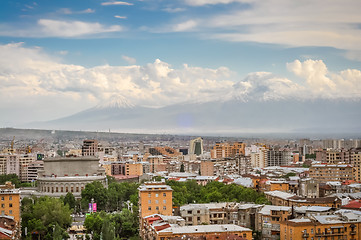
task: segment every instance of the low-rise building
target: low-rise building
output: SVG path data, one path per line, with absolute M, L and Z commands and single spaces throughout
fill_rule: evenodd
M 309 217 L 304 217 L 296 219 L 292 219 L 284 221 L 281 221 L 280 226 L 281 233 L 280 238 L 281 240 L 300 239 L 350 239 L 359 240 L 361 237 L 361 215 L 350 212 L 341 212 L 331 215 L 313 215 Z

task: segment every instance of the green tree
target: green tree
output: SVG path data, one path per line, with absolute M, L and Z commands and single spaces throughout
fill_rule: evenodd
M 185 169 L 183 162 L 180 167 L 180 172 L 185 172 L 185 170 L 184 167 Z
M 109 217 L 106 217 L 103 222 L 102 228 L 102 232 L 101 232 L 103 240 L 113 240 L 115 239 L 114 224 L 114 223 L 110 221 Z
M 74 196 L 71 192 L 68 192 L 64 198 L 63 201 L 64 201 L 64 205 L 68 204 L 70 208 L 74 210 L 74 209 L 76 205 L 76 200 Z
M 88 207 L 88 203 L 90 203 L 92 199 L 94 199 L 94 203 L 97 203 L 97 208 L 99 211 L 102 210 L 106 210 L 107 203 L 108 199 L 108 192 L 101 182 L 95 181 L 94 182 L 87 184 L 83 190 L 81 194 L 82 200 L 82 205 L 83 209 L 87 209 Z
M 72 219 L 70 215 L 71 211 L 68 205 L 64 205 L 63 201 L 59 199 L 47 197 L 40 197 L 42 198 L 34 199 L 36 198 L 30 199 L 24 198 L 22 201 L 21 211 L 22 209 L 22 228 L 24 233 L 25 226 L 28 230 L 28 236 L 35 232 L 37 236 L 42 239 L 53 239 L 53 233 L 56 228 L 57 232 L 62 232 L 61 236 L 67 236 L 66 232 L 65 230 L 71 225 Z

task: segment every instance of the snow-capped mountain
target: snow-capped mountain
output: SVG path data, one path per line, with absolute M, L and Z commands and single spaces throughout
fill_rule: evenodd
M 135 106 L 118 97 L 106 104 L 86 110 L 70 116 L 46 122 L 38 123 L 26 126 L 39 128 L 77 130 L 111 130 L 120 132 L 159 133 L 199 134 L 204 133 L 212 134 L 261 133 L 290 133 L 294 132 L 315 133 L 332 133 L 336 132 L 361 133 L 361 101 L 334 101 L 328 100 L 306 101 L 287 101 L 283 100 L 277 101 L 243 101 L 235 100 L 198 103 L 177 104 L 160 108 L 150 108 Z M 329 108 L 330 104 L 334 107 Z
M 136 107 L 135 106 L 135 105 L 131 103 L 128 99 L 123 96 L 119 94 L 120 95 L 114 95 L 108 100 L 102 102 L 95 107 L 97 109 L 104 109 L 108 108 L 113 109 L 132 108 Z

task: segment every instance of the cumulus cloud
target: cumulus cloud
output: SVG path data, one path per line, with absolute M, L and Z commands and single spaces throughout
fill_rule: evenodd
M 114 66 L 105 65 L 88 68 L 83 66 L 62 63 L 57 59 L 45 53 L 40 47 L 26 47 L 21 42 L 4 45 L 0 45 L 0 110 L 10 106 L 14 109 L 27 108 L 36 106 L 37 109 L 53 109 L 50 115 L 59 114 L 66 115 L 95 105 L 119 94 L 125 97 L 130 103 L 141 106 L 159 107 L 184 102 L 214 101 L 225 100 L 235 97 L 243 101 L 252 100 L 264 101 L 288 99 L 312 99 L 316 98 L 339 99 L 361 99 L 361 71 L 356 69 L 349 69 L 339 72 L 332 72 L 328 70 L 324 62 L 320 60 L 307 60 L 302 62 L 297 60 L 287 64 L 289 71 L 295 74 L 296 81 L 266 72 L 251 73 L 239 82 L 237 74 L 226 67 L 220 67 L 215 69 L 191 66 L 185 64 L 179 68 L 173 68 L 170 64 L 157 59 L 153 62 L 144 65 Z M 122 56 L 129 60 L 133 60 L 126 56 Z M 53 112 L 55 106 L 57 111 Z
M 106 26 L 97 22 L 72 21 L 68 21 L 48 19 L 39 19 L 36 26 L 31 27 L 24 29 L 12 29 L 7 26 L 0 26 L 0 36 L 26 37 L 62 37 L 67 38 L 89 36 L 102 34 L 106 33 L 119 32 L 123 30 L 122 26 L 116 25 Z

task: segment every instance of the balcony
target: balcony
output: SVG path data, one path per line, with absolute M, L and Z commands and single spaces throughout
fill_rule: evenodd
M 356 235 L 356 231 L 355 230 L 351 230 L 353 231 L 350 231 L 350 235 Z
M 316 238 L 317 237 L 324 236 L 333 236 L 342 235 L 340 236 L 344 235 L 344 232 L 342 231 L 340 232 L 328 232 L 324 233 L 326 232 L 323 232 L 319 233 L 321 232 L 315 233 Z
M 309 237 L 309 233 L 303 233 L 302 236 L 302 238 L 308 238 Z

